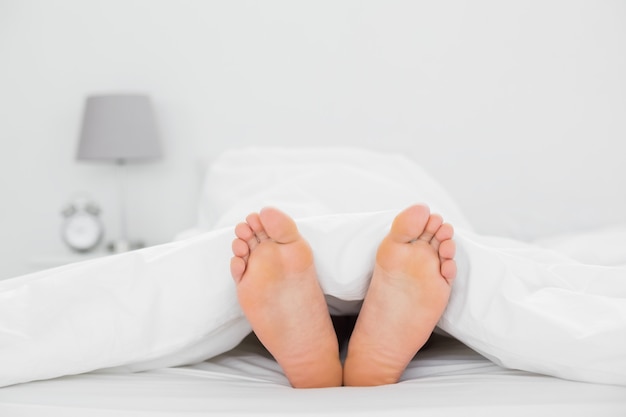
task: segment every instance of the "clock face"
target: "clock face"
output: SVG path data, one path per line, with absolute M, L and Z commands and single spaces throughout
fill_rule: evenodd
M 77 212 L 66 220 L 63 226 L 62 235 L 65 242 L 73 249 L 79 251 L 87 251 L 93 249 L 100 241 L 102 237 L 102 225 L 97 217 L 85 212 Z

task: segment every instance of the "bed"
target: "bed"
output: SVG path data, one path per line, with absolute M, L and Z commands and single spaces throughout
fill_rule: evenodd
M 447 191 L 414 162 L 400 155 L 345 148 L 303 149 L 250 148 L 228 151 L 210 164 L 200 191 L 197 228 L 184 231 L 171 243 L 0 281 L 0 415 L 92 416 L 240 415 L 493 415 L 626 416 L 626 252 L 623 248 L 626 227 L 546 238 L 531 244 L 477 233 Z M 370 257 L 396 210 L 417 201 L 427 202 L 457 227 L 459 278 L 447 310 L 427 346 L 416 355 L 398 384 L 367 388 L 292 389 L 274 360 L 253 335 L 235 300 L 231 278 L 226 274 L 233 224 L 263 205 L 277 205 L 296 218 L 302 232 L 313 245 L 320 277 L 332 313 L 341 317 L 357 314 L 371 271 Z

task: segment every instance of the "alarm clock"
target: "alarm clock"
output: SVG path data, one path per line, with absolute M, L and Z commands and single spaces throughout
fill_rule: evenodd
M 88 252 L 96 248 L 102 240 L 104 233 L 103 225 L 99 217 L 100 211 L 99 207 L 91 200 L 84 198 L 78 198 L 67 206 L 62 210 L 63 220 L 61 231 L 61 236 L 66 245 L 73 250 L 77 252 Z

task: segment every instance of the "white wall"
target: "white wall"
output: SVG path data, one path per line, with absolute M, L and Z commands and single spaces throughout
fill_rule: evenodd
M 87 191 L 101 204 L 109 237 L 114 237 L 117 214 L 116 185 L 113 166 L 75 162 L 74 157 L 83 99 L 89 93 L 139 91 L 153 95 L 167 156 L 159 163 L 129 166 L 128 205 L 131 234 L 153 244 L 163 243 L 193 224 L 198 155 L 213 156 L 228 147 L 249 144 L 355 144 L 383 150 L 398 150 L 413 156 L 448 187 L 481 231 L 528 238 L 570 230 L 574 223 L 582 229 L 626 221 L 626 169 L 623 165 L 626 123 L 626 3 L 619 1 L 460 1 L 434 2 L 366 0 L 343 1 L 59 0 L 3 0 L 0 9 L 0 279 L 30 271 L 33 257 L 66 251 L 59 237 L 60 210 L 75 192 Z

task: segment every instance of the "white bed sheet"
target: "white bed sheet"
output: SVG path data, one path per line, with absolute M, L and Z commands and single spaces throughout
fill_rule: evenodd
M 291 389 L 277 364 L 253 338 L 248 338 L 234 350 L 193 366 L 161 369 L 138 373 L 108 372 L 103 371 L 0 388 L 0 416 L 132 416 L 226 415 L 233 416 L 319 415 L 332 416 L 358 415 L 423 416 L 574 416 L 626 416 L 626 387 L 575 382 L 537 374 L 501 368 L 453 339 L 435 335 L 429 347 L 418 354 L 406 371 L 400 383 L 395 385 L 367 388 L 339 388 L 304 390 Z

